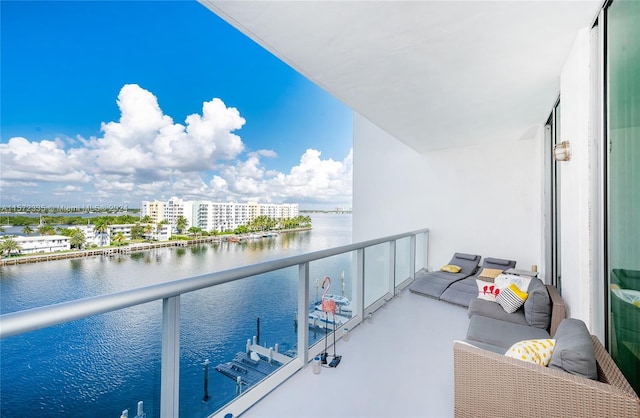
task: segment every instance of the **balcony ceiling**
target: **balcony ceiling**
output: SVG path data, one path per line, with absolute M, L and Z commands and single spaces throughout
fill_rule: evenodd
M 515 140 L 532 137 L 538 125 L 544 123 L 559 93 L 560 73 L 580 28 L 589 27 L 602 1 L 278 1 L 226 1 L 200 0 L 204 5 L 285 62 L 375 124 L 419 152 L 506 140 Z

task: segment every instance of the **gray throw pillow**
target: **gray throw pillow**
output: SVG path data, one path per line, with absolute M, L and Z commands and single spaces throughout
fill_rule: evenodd
M 562 370 L 572 374 L 595 380 L 597 380 L 597 366 L 595 356 L 595 352 L 590 334 L 585 324 L 581 320 L 569 318 L 562 321 L 559 326 L 554 337 L 556 340 L 555 348 L 552 354 L 549 367 Z
M 528 296 L 523 306 L 525 317 L 530 326 L 543 329 L 548 330 L 551 322 L 551 300 L 546 287 L 542 281 L 538 278 L 532 278 L 528 288 Z

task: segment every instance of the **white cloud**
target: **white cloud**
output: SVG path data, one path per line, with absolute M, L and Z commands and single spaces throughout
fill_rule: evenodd
M 68 154 L 61 147 L 59 142 L 44 140 L 40 142 L 31 142 L 22 137 L 13 137 L 7 143 L 0 144 L 0 159 L 2 180 L 58 182 L 87 182 L 91 179 L 82 168 L 78 160 Z
M 221 187 L 222 185 L 234 195 L 244 200 L 253 199 L 275 201 L 326 203 L 333 201 L 344 202 L 350 202 L 352 190 L 352 150 L 343 161 L 335 161 L 331 159 L 322 160 L 320 150 L 308 149 L 301 157 L 298 165 L 292 167 L 288 174 L 266 170 L 261 163 L 259 152 L 249 154 L 248 159 L 244 161 L 238 161 L 235 165 L 221 168 L 221 176 L 215 179 Z
M 238 110 L 226 106 L 222 100 L 216 98 L 202 104 L 202 114 L 187 115 L 184 124 L 175 123 L 171 117 L 164 114 L 153 94 L 137 85 L 123 85 L 117 100 L 121 115 L 118 121 L 105 122 L 101 126 L 103 135 L 98 138 L 64 137 L 51 140 L 31 141 L 22 137 L 11 138 L 7 143 L 0 143 L 0 194 L 5 195 L 22 187 L 29 187 L 35 190 L 30 199 L 39 191 L 43 202 L 55 195 L 79 201 L 95 200 L 104 203 L 131 202 L 130 206 L 136 207 L 142 199 L 167 199 L 173 195 L 189 200 L 214 200 L 330 203 L 334 201 L 342 203 L 351 202 L 352 166 L 352 152 L 343 160 L 322 159 L 320 150 L 308 149 L 287 174 L 268 168 L 265 163 L 279 156 L 275 150 L 263 149 L 243 154 L 244 144 L 236 133 L 245 123 Z M 11 199 L 20 199 L 13 193 Z

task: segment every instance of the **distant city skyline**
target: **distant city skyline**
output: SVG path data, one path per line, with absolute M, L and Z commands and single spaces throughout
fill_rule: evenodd
M 143 200 L 167 200 L 174 196 L 192 200 L 200 199 L 243 202 L 298 203 L 301 210 L 352 207 L 352 111 L 196 2 L 65 2 L 61 1 L 25 2 L 1 1 L 0 5 L 1 31 L 0 206 L 25 205 L 57 206 L 138 207 Z

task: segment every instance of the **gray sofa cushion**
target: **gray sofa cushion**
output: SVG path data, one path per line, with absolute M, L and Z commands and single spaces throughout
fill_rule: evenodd
M 550 297 L 545 285 L 539 278 L 532 278 L 527 291 L 528 292 L 528 296 L 524 304 L 524 314 L 527 321 L 531 326 L 542 329 L 548 330 L 550 326 L 552 305 Z
M 550 338 L 549 333 L 544 330 L 538 328 L 500 320 L 479 315 L 473 315 L 470 319 L 469 327 L 468 327 L 466 339 L 504 348 L 507 349 L 515 343 L 519 341 L 533 339 L 546 339 Z
M 529 324 L 524 315 L 523 309 L 520 309 L 513 313 L 507 313 L 499 303 L 476 298 L 472 300 L 471 299 L 468 310 L 468 315 L 470 319 L 473 315 L 479 315 L 515 323 L 521 325 L 528 326 Z
M 440 300 L 465 307 L 469 306 L 470 301 L 478 296 L 478 288 L 476 282 L 476 276 L 471 276 L 452 284 L 444 291 L 440 297 Z
M 589 332 L 584 322 L 577 319 L 568 318 L 561 322 L 554 336 L 556 343 L 554 351 L 552 354 L 549 367 L 563 370 L 572 374 L 596 380 L 597 378 L 597 368 L 593 343 Z

